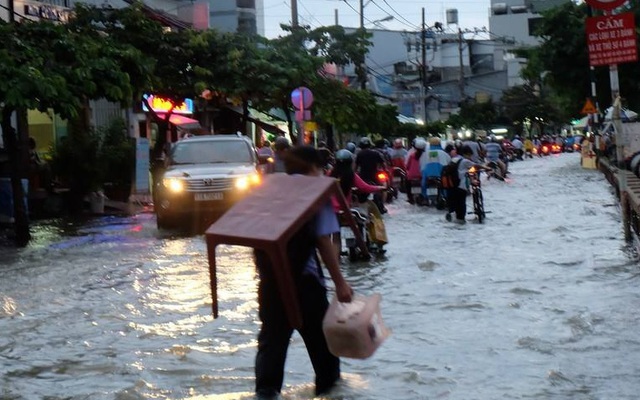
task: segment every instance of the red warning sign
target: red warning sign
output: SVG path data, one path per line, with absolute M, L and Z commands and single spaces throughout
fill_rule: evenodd
M 586 25 L 587 41 L 589 53 L 590 66 L 598 66 L 634 62 L 638 62 L 638 53 L 636 41 L 634 14 L 629 12 L 621 14 L 587 18 Z

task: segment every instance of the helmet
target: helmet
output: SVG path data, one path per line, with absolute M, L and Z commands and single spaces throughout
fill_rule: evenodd
M 353 142 L 348 142 L 345 147 L 345 149 L 349 151 L 354 154 L 356 153 L 357 147 L 355 143 Z
M 290 144 L 287 138 L 283 137 L 277 137 L 274 143 L 275 150 L 282 150 L 286 149 L 290 147 Z
M 370 148 L 372 145 L 371 140 L 367 137 L 361 137 L 359 141 L 359 147 L 364 149 L 365 148 Z
M 427 142 L 423 139 L 416 139 L 415 142 L 414 147 L 419 150 L 425 150 L 427 146 Z
M 395 139 L 394 142 L 393 146 L 394 148 L 399 149 L 403 147 L 403 143 L 402 139 L 398 138 L 399 139 Z
M 335 156 L 335 160 L 338 162 L 343 162 L 347 161 L 352 162 L 353 160 L 353 155 L 350 151 L 345 149 L 341 149 L 336 152 L 334 156 Z

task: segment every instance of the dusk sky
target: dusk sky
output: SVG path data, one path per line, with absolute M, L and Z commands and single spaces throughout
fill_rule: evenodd
M 365 18 L 365 28 L 376 28 L 374 22 L 393 15 L 393 20 L 383 22 L 377 27 L 382 29 L 415 31 L 421 28 L 422 8 L 426 8 L 426 25 L 431 26 L 436 22 L 446 23 L 446 10 L 454 8 L 458 10 L 459 27 L 468 29 L 488 27 L 488 12 L 490 5 L 490 0 L 451 0 L 447 1 L 415 0 L 365 0 L 364 14 Z M 300 25 L 309 25 L 313 28 L 335 24 L 335 10 L 338 10 L 339 24 L 348 27 L 359 27 L 359 0 L 298 0 L 298 16 Z M 291 24 L 291 0 L 264 0 L 265 26 L 265 37 L 274 38 L 282 33 L 279 27 L 280 23 Z M 449 28 L 456 28 L 455 25 Z

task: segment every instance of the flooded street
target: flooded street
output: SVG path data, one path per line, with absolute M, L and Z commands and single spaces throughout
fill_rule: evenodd
M 350 264 L 343 258 L 343 271 L 356 291 L 363 294 L 382 293 L 382 313 L 392 334 L 369 360 L 342 360 L 343 381 L 328 399 L 451 399 L 638 399 L 640 391 L 640 268 L 633 247 L 624 241 L 620 214 L 614 194 L 601 173 L 580 168 L 579 154 L 565 154 L 513 163 L 511 182 L 484 181 L 485 209 L 490 211 L 484 224 L 470 222 L 463 226 L 446 222 L 441 211 L 408 205 L 402 197 L 391 205 L 385 219 L 390 240 L 386 258 L 369 263 Z M 256 274 L 248 248 L 218 247 L 220 318 L 212 319 L 206 246 L 203 235 L 175 236 L 157 230 L 152 213 L 127 218 L 107 217 L 77 223 L 41 222 L 33 227 L 34 242 L 26 249 L 0 248 L 0 399 L 81 399 L 85 400 L 174 399 L 252 399 L 257 330 Z M 287 358 L 284 399 L 313 399 L 313 372 L 300 336 L 295 333 Z

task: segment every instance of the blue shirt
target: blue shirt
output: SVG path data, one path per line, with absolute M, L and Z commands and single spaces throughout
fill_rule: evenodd
M 339 223 L 331 202 L 327 202 L 318 212 L 315 217 L 316 219 L 315 236 L 318 237 L 330 235 L 340 231 Z M 303 274 L 311 275 L 317 277 L 324 285 L 324 278 L 322 274 L 314 252 L 307 262 L 304 269 Z

